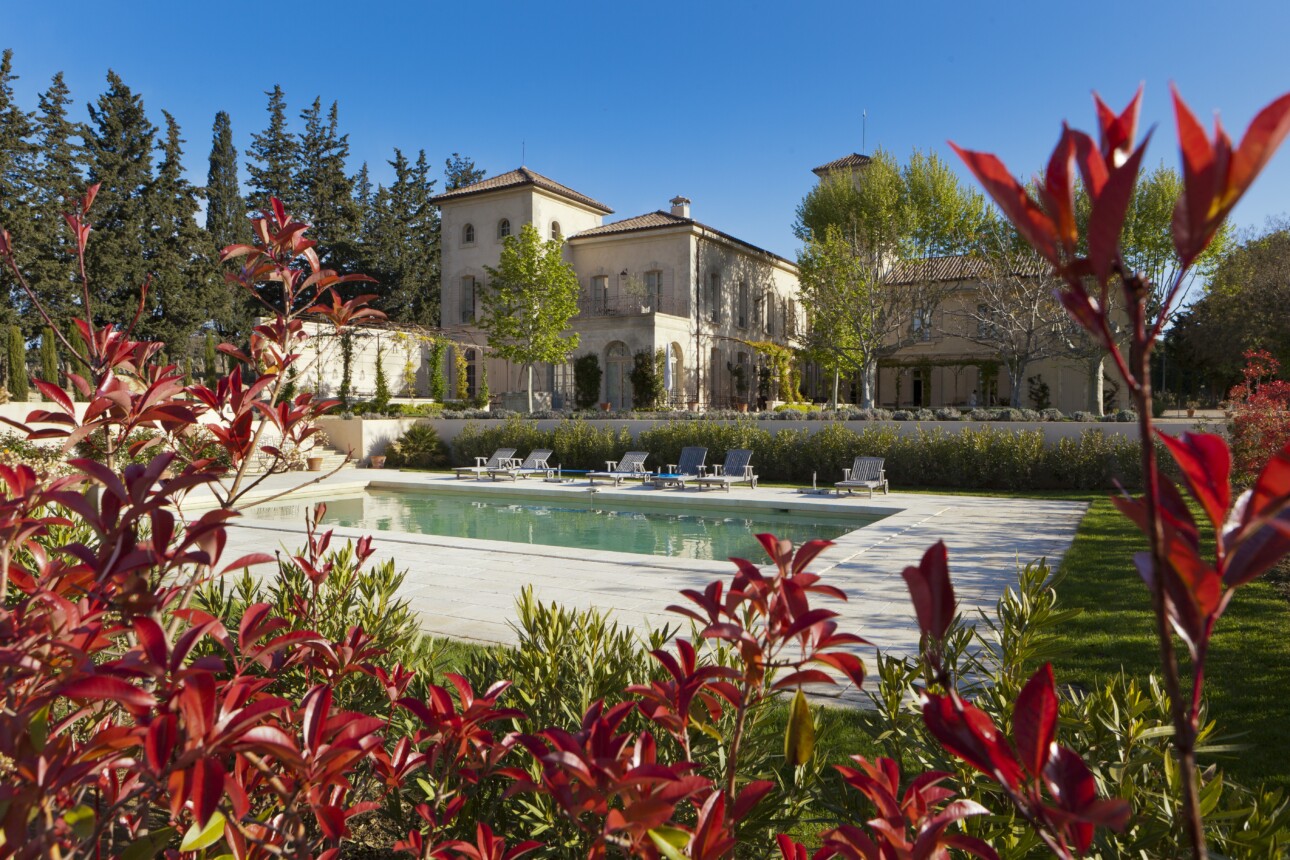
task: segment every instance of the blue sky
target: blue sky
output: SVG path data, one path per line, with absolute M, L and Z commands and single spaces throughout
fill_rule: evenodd
M 342 129 L 350 134 L 353 170 L 366 159 L 378 181 L 388 178 L 391 149 L 425 150 L 437 169 L 452 151 L 465 152 L 492 175 L 520 166 L 522 144 L 528 166 L 609 204 L 623 218 L 664 207 L 676 193 L 693 198 L 695 218 L 790 258 L 798 246 L 791 232 L 794 208 L 814 182 L 811 167 L 862 148 L 862 111 L 868 111 L 867 150 L 882 146 L 902 159 L 915 147 L 953 158 L 944 141 L 997 152 L 1016 173 L 1030 175 L 1044 163 L 1064 118 L 1091 129 L 1094 88 L 1118 110 L 1145 81 L 1144 125 L 1159 124 L 1147 163 L 1177 163 L 1167 84 L 1174 80 L 1201 118 L 1221 108 L 1224 124 L 1237 138 L 1259 107 L 1290 88 L 1290 3 L 1280 0 L 1249 2 L 942 2 L 863 4 L 851 2 L 523 3 L 422 2 L 206 4 L 183 0 L 56 4 L 0 0 L 0 47 L 14 47 L 19 100 L 32 109 L 53 72 L 64 70 L 82 120 L 86 103 L 103 91 L 109 66 L 143 97 L 155 124 L 168 109 L 185 129 L 187 166 L 194 182 L 204 183 L 213 115 L 220 109 L 230 112 L 240 154 L 266 120 L 264 90 L 282 84 L 293 119 L 316 96 L 339 101 Z M 1235 213 L 1238 225 L 1256 225 L 1290 209 L 1290 155 L 1282 151 Z

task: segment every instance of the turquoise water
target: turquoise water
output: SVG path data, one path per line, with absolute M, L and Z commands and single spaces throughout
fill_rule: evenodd
M 753 535 L 764 531 L 800 543 L 813 538 L 832 539 L 881 519 L 887 514 L 857 508 L 856 514 L 832 515 L 785 513 L 762 509 L 710 508 L 656 507 L 588 502 L 544 500 L 487 494 L 488 498 L 452 493 L 387 490 L 368 490 L 362 496 L 328 501 L 324 524 L 384 531 L 395 531 L 593 550 L 601 550 L 694 559 L 762 558 L 762 550 Z M 250 514 L 254 520 L 303 520 L 302 504 L 260 506 Z

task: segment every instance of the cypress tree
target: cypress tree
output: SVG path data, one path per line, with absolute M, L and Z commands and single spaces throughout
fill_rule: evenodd
M 227 113 L 221 110 L 215 116 L 205 193 L 207 201 L 205 228 L 208 238 L 205 246 L 211 257 L 216 280 L 220 280 L 219 252 L 229 245 L 249 242 L 251 238 L 246 201 L 241 195 L 238 177 L 237 152 L 232 140 L 231 121 Z M 244 291 L 221 288 L 211 294 L 214 301 L 211 310 L 214 322 L 223 335 L 233 341 L 242 341 L 249 331 L 256 312 L 251 299 Z
M 350 406 L 350 399 L 352 391 L 352 364 L 353 352 L 352 331 L 346 330 L 340 336 L 340 342 L 342 361 L 342 376 L 338 391 L 338 397 L 344 409 L 348 410 Z
M 60 386 L 57 348 L 53 331 L 46 326 L 41 336 L 40 353 L 40 380 L 55 386 Z
M 8 379 L 8 387 L 11 397 L 15 400 L 21 402 L 26 401 L 30 392 L 29 379 L 26 363 L 26 341 L 21 329 L 17 324 L 8 327 L 7 361 Z
M 12 72 L 12 49 L 5 49 L 0 56 L 0 226 L 9 231 L 14 246 L 22 252 L 20 258 L 25 258 L 30 251 L 33 237 L 28 209 L 30 192 L 29 181 L 34 150 L 27 138 L 31 135 L 30 115 L 19 109 L 14 99 L 13 82 L 18 79 Z M 18 292 L 17 283 L 7 265 L 0 268 L 0 289 L 6 297 Z M 7 318 L 12 312 L 10 302 L 4 302 L 4 314 Z
M 207 330 L 204 347 L 203 366 L 205 384 L 213 389 L 218 382 L 217 354 L 215 336 L 213 332 Z
M 66 195 L 77 194 L 84 184 L 82 172 L 86 150 L 77 141 L 88 134 L 84 126 L 68 119 L 68 107 L 73 100 L 60 72 L 54 75 L 50 86 L 40 97 L 34 125 L 38 155 L 30 179 L 31 195 L 28 219 L 34 230 L 28 264 L 28 278 L 34 292 L 59 326 L 63 328 L 78 309 L 77 299 L 80 294 L 72 239 L 60 214 L 72 208 Z M 34 339 L 43 324 L 23 294 L 15 301 L 27 336 Z M 97 207 L 92 212 L 96 219 Z
M 211 239 L 211 253 L 217 254 L 226 246 L 250 241 L 245 202 L 241 195 L 238 182 L 237 151 L 233 144 L 230 116 L 225 112 L 220 110 L 215 117 L 212 133 L 212 141 L 205 194 L 207 202 L 205 228 Z
M 87 266 L 93 291 L 94 315 L 98 323 L 128 319 L 132 315 L 139 289 L 149 272 L 148 250 L 154 245 L 152 223 L 146 196 L 152 181 L 152 155 L 156 129 L 146 117 L 142 97 L 135 95 L 115 72 L 108 71 L 109 90 L 88 107 L 92 127 L 86 139 L 91 183 L 102 183 L 90 217 L 98 235 L 87 251 Z
M 152 288 L 149 296 L 151 314 L 142 322 L 142 335 L 178 346 L 213 316 L 217 305 L 221 305 L 230 293 L 224 285 L 216 280 L 216 268 L 206 236 L 194 220 L 199 207 L 196 190 L 184 177 L 182 165 L 182 141 L 180 127 L 168 112 L 163 112 L 166 125 L 165 139 L 160 148 L 162 155 L 156 178 L 145 194 L 147 221 L 152 226 L 147 253 L 152 276 Z
M 285 96 L 280 86 L 275 85 L 272 91 L 267 92 L 270 120 L 265 132 L 252 136 L 252 144 L 247 153 L 254 160 L 246 162 L 250 189 L 248 200 L 251 209 L 259 211 L 269 208 L 269 197 L 279 197 L 293 214 L 298 202 L 298 196 L 294 185 L 299 159 L 297 142 L 287 129 Z
M 389 406 L 390 394 L 383 364 L 383 350 L 378 346 L 376 355 L 375 368 L 375 387 L 372 402 L 372 411 L 379 414 L 385 413 Z
M 184 386 L 190 386 L 193 384 L 192 365 L 193 365 L 191 352 L 186 351 L 184 358 Z

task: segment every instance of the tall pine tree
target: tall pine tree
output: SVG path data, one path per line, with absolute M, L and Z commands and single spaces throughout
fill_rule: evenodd
M 199 208 L 196 189 L 185 179 L 182 164 L 182 139 L 179 125 L 168 112 L 163 112 L 166 125 L 165 139 L 159 148 L 162 155 L 155 180 L 146 191 L 146 202 L 153 233 L 147 253 L 152 277 L 152 288 L 149 296 L 151 313 L 143 327 L 143 335 L 172 345 L 176 353 L 186 350 L 187 340 L 214 315 L 216 306 L 228 291 L 224 284 L 216 280 L 215 258 L 207 236 L 197 224 L 195 216 Z
M 437 240 L 439 220 L 438 210 L 431 202 L 435 181 L 429 178 L 429 167 L 423 150 L 413 165 L 397 147 L 394 159 L 389 162 L 395 173 L 393 184 L 377 189 L 372 206 L 371 228 L 368 234 L 367 267 L 380 284 L 381 306 L 393 320 L 428 325 L 438 325 L 438 274 L 439 252 Z
M 37 158 L 32 165 L 30 180 L 29 218 L 33 231 L 29 252 L 25 258 L 29 283 L 60 329 L 65 329 L 71 317 L 78 312 L 80 291 L 78 284 L 73 241 L 61 215 L 72 207 L 72 200 L 82 192 L 85 184 L 82 172 L 86 152 L 80 141 L 89 135 L 83 125 L 68 119 L 68 108 L 72 101 L 63 73 L 54 74 L 50 87 L 40 97 L 34 123 Z M 17 302 L 21 324 L 27 337 L 34 338 L 44 324 L 24 295 Z
M 477 169 L 472 159 L 455 152 L 445 161 L 445 191 L 450 191 L 479 182 L 485 177 L 486 171 L 481 169 Z
M 270 120 L 265 132 L 252 136 L 252 144 L 247 153 L 253 160 L 246 163 L 249 176 L 249 189 L 248 202 L 251 209 L 261 211 L 268 208 L 270 197 L 279 197 L 293 214 L 298 202 L 295 185 L 299 157 L 297 141 L 287 128 L 285 96 L 280 86 L 275 85 L 272 91 L 267 92 Z
M 15 101 L 13 83 L 18 77 L 12 73 L 12 49 L 5 49 L 0 56 L 0 227 L 8 230 L 22 260 L 32 253 L 33 229 L 28 211 L 30 192 L 29 181 L 34 150 L 27 138 L 31 135 L 30 115 L 20 109 Z M 6 322 L 12 319 L 13 309 L 20 293 L 16 280 L 5 265 L 0 272 L 0 288 L 7 299 L 0 317 Z
M 152 155 L 156 129 L 147 118 L 141 96 L 135 95 L 114 71 L 108 71 L 109 90 L 88 107 L 92 126 L 86 139 L 91 183 L 102 184 L 90 218 L 98 236 L 87 251 L 87 266 L 93 291 L 94 315 L 99 323 L 129 319 L 142 284 L 151 267 L 147 256 L 154 244 L 147 192 L 152 182 Z
M 322 114 L 321 100 L 317 97 L 310 107 L 301 113 L 305 129 L 299 136 L 299 165 L 295 186 L 299 194 L 298 211 L 292 213 L 311 225 L 311 235 L 318 243 L 318 249 L 324 265 L 342 272 L 355 270 L 362 214 L 353 196 L 353 182 L 346 174 L 345 160 L 349 153 L 348 136 L 339 134 L 338 107 L 334 101 L 325 120 Z

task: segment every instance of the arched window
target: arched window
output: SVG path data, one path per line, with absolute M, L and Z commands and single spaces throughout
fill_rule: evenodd
M 472 224 L 468 223 L 464 225 L 462 232 L 462 240 L 463 244 L 473 244 L 475 241 L 475 229 Z
M 497 237 L 499 240 L 507 237 L 511 235 L 511 227 L 509 219 L 503 218 L 498 222 L 497 229 Z
M 551 221 L 550 236 L 551 240 L 559 241 L 562 237 L 562 234 L 560 225 L 558 221 Z

